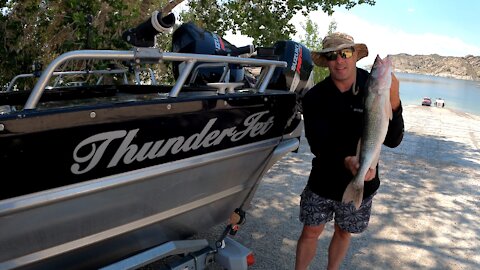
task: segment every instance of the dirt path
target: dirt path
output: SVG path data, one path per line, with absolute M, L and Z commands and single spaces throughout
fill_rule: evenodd
M 395 149 L 383 148 L 380 169 L 382 184 L 374 203 L 372 217 L 368 230 L 363 234 L 355 235 L 342 269 L 480 269 L 480 163 L 480 117 L 432 107 L 406 106 L 404 112 L 406 133 L 402 144 Z M 309 151 L 306 141 L 303 137 L 299 153 L 291 153 L 275 165 L 266 176 L 258 189 L 248 213 L 247 222 L 234 238 L 253 250 L 256 256 L 256 265 L 251 269 L 294 269 L 296 241 L 302 226 L 298 219 L 299 196 L 308 178 L 312 156 Z M 316 257 L 309 269 L 326 269 L 327 249 L 334 225 L 329 224 L 320 239 Z M 219 225 L 207 234 L 218 235 L 223 228 Z

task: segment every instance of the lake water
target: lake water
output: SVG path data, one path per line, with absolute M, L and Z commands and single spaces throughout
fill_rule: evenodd
M 417 74 L 400 73 L 396 72 L 395 74 L 400 82 L 400 94 L 403 105 L 421 105 L 422 97 L 430 97 L 432 100 L 432 106 L 434 106 L 435 98 L 443 98 L 445 102 L 445 108 L 450 108 L 456 110 L 470 113 L 480 115 L 480 81 L 471 81 Z

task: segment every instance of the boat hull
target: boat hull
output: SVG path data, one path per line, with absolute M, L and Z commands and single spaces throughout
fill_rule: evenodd
M 0 235 L 0 269 L 83 269 L 98 268 L 157 245 L 173 240 L 182 239 L 226 221 L 235 208 L 247 206 L 262 176 L 279 156 L 275 152 L 294 113 L 296 98 L 294 93 L 274 91 L 262 94 L 219 96 L 210 97 L 190 95 L 172 100 L 158 99 L 116 103 L 107 106 L 97 103 L 80 106 L 38 110 L 27 113 L 10 114 L 0 120 L 5 128 L 0 135 L 2 173 L 14 183 L 13 187 L 1 190 L 0 211 L 0 231 L 9 233 Z

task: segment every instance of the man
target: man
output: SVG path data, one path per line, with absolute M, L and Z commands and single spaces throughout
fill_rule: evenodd
M 380 184 L 378 173 L 378 165 L 375 170 L 370 169 L 365 178 L 364 195 L 362 203 L 358 210 L 351 204 L 342 204 L 342 198 L 346 187 L 359 168 L 359 163 L 356 154 L 358 142 L 363 130 L 364 114 L 364 99 L 367 92 L 366 83 L 369 73 L 362 69 L 356 67 L 356 62 L 369 54 L 366 44 L 356 44 L 351 36 L 341 33 L 333 33 L 323 39 L 323 50 L 311 53 L 315 65 L 329 68 L 330 76 L 316 85 L 306 93 L 302 101 L 306 138 L 315 157 L 312 161 L 312 167 L 308 182 L 301 196 L 300 211 L 300 221 L 305 224 L 297 244 L 296 263 L 296 270 L 306 269 L 316 253 L 317 241 L 327 222 L 335 218 L 334 231 L 328 251 L 328 269 L 338 269 L 350 245 L 351 233 L 360 233 L 367 228 L 370 216 L 372 200 Z M 390 100 L 393 112 L 393 118 L 390 122 L 388 132 L 384 144 L 389 147 L 395 147 L 399 145 L 403 137 L 403 131 L 404 127 L 401 104 L 399 96 L 399 82 L 392 73 L 392 83 L 390 91 Z

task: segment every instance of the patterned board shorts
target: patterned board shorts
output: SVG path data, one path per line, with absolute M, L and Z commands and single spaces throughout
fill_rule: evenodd
M 327 223 L 335 218 L 335 222 L 341 229 L 351 233 L 359 233 L 364 231 L 367 227 L 369 222 L 371 211 L 372 201 L 375 194 L 373 194 L 363 200 L 360 207 L 357 211 L 353 203 L 346 204 L 341 202 L 321 197 L 311 191 L 307 185 L 301 195 L 300 210 L 300 221 L 307 226 L 316 226 Z

